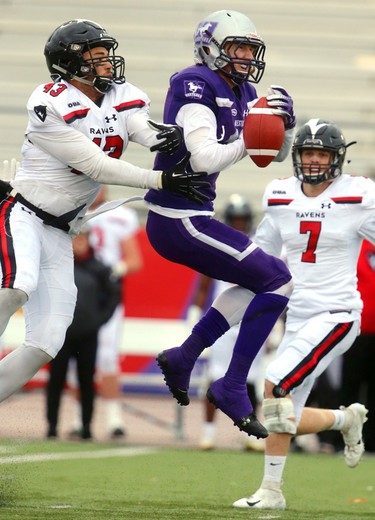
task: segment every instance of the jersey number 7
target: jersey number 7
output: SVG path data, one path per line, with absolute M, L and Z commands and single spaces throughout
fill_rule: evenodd
M 312 263 L 316 263 L 316 250 L 321 230 L 322 223 L 318 221 L 301 221 L 300 224 L 300 234 L 308 234 L 308 240 L 306 250 L 302 253 L 301 258 L 302 262 Z

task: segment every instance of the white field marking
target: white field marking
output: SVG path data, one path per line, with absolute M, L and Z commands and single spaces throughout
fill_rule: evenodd
M 86 459 L 92 459 L 114 457 L 126 457 L 150 454 L 158 451 L 157 449 L 151 448 L 135 448 L 123 447 L 123 448 L 99 450 L 97 451 L 86 451 L 57 453 L 47 453 L 27 455 L 11 455 L 7 457 L 0 457 L 0 464 L 10 464 L 32 462 L 37 462 L 61 460 Z
M 53 505 L 47 506 L 48 508 L 55 509 L 65 509 L 72 508 L 72 505 L 66 504 L 62 504 L 60 505 Z

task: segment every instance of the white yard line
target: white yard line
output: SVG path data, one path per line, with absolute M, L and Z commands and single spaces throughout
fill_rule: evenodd
M 148 454 L 157 452 L 158 450 L 154 448 L 141 447 L 137 448 L 124 447 L 120 448 L 93 451 L 65 452 L 57 453 L 46 453 L 26 455 L 12 455 L 5 457 L 4 456 L 0 457 L 0 464 L 10 464 L 32 462 L 37 462 L 61 460 L 86 459 L 91 459 L 115 457 L 128 457 Z

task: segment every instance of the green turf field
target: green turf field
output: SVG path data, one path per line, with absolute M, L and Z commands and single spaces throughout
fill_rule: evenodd
M 99 444 L 40 442 L 22 442 L 0 443 L 0 518 L 32 520 L 56 519 L 69 520 L 119 519 L 150 520 L 260 519 L 313 520 L 362 520 L 375 518 L 375 458 L 365 457 L 356 469 L 347 469 L 341 456 L 291 454 L 286 467 L 284 491 L 288 506 L 287 511 L 264 511 L 234 510 L 231 506 L 232 502 L 256 489 L 261 478 L 264 457 L 260 454 L 231 451 L 202 452 L 184 449 L 162 449 L 110 446 Z

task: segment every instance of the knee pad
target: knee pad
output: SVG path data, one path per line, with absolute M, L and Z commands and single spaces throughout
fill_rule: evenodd
M 297 431 L 296 419 L 292 400 L 289 398 L 268 398 L 263 401 L 264 426 L 266 427 L 269 432 L 278 433 L 287 433 L 295 435 Z

